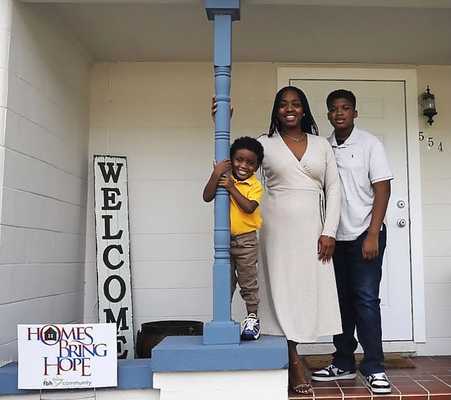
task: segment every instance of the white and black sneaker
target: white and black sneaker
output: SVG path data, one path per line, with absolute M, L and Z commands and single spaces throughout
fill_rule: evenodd
M 390 382 L 388 378 L 384 372 L 380 372 L 382 373 L 377 373 L 369 375 L 365 377 L 365 382 L 367 386 L 373 393 L 378 394 L 384 394 L 391 393 L 391 387 Z
M 330 365 L 320 370 L 312 372 L 311 380 L 316 381 L 330 381 L 337 380 L 354 379 L 356 376 L 356 372 L 349 371 L 345 371 L 337 367 L 333 364 Z
M 241 323 L 241 340 L 258 340 L 260 336 L 260 322 L 255 313 L 250 313 Z

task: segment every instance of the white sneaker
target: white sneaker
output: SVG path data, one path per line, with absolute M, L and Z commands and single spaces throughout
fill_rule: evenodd
M 390 382 L 387 376 L 384 372 L 380 372 L 382 373 L 377 373 L 369 375 L 365 377 L 365 382 L 367 386 L 373 393 L 378 394 L 384 394 L 391 393 L 391 387 Z

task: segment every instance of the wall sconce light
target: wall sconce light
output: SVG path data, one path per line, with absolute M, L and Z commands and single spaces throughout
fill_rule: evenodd
M 421 99 L 422 106 L 423 110 L 423 115 L 427 117 L 428 117 L 427 123 L 428 122 L 431 126 L 434 121 L 433 122 L 433 117 L 438 114 L 437 113 L 435 103 L 435 97 L 430 91 L 430 89 L 428 85 L 426 91 L 422 94 Z

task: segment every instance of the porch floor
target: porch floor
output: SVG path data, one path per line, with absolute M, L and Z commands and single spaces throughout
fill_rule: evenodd
M 373 395 L 366 387 L 360 374 L 355 380 L 348 380 L 332 382 L 312 382 L 314 392 L 313 396 L 302 396 L 290 391 L 289 395 L 289 399 L 312 399 L 339 400 L 348 399 L 365 400 L 375 398 L 384 398 L 412 400 L 428 400 L 432 398 L 439 400 L 451 400 L 451 356 L 437 356 L 435 357 L 412 357 L 410 359 L 416 368 L 403 368 L 401 369 L 393 368 L 386 371 L 392 383 L 392 393 L 387 395 Z

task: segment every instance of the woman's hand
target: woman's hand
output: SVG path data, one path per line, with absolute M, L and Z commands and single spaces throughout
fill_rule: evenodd
M 213 120 L 214 123 L 215 121 L 215 115 L 217 110 L 217 106 L 216 99 L 215 97 L 212 97 L 211 115 L 211 116 Z
M 214 123 L 215 121 L 215 116 L 217 109 L 217 104 L 216 99 L 214 96 L 212 99 L 211 114 L 211 116 L 213 120 Z M 230 117 L 232 117 L 233 113 L 233 108 L 234 107 L 230 106 Z
M 335 248 L 335 239 L 332 237 L 321 235 L 318 241 L 318 259 L 324 263 L 329 262 L 334 252 Z

